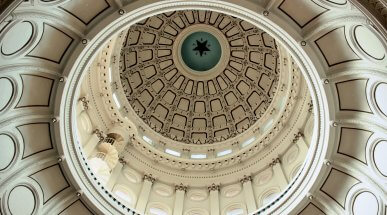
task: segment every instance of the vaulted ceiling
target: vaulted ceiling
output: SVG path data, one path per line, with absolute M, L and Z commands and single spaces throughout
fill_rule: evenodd
M 218 12 L 231 15 L 239 24 L 241 19 L 258 26 L 290 53 L 309 87 L 313 103 L 310 107 L 314 114 L 314 122 L 301 131 L 310 134 L 314 123 L 315 135 L 308 142 L 309 152 L 298 174 L 280 189 L 281 193 L 271 203 L 263 204 L 263 199 L 276 191 L 270 190 L 259 196 L 254 196 L 254 202 L 260 203 L 255 213 L 262 214 L 387 214 L 387 172 L 385 167 L 387 110 L 385 95 L 387 90 L 386 76 L 387 60 L 386 56 L 387 32 L 386 28 L 387 10 L 385 1 L 314 0 L 212 1 L 134 1 L 118 0 L 46 1 L 30 0 L 9 4 L 0 17 L 0 158 L 0 214 L 104 214 L 135 213 L 136 205 L 123 205 L 123 201 L 111 194 L 113 185 L 102 186 L 87 161 L 87 153 L 95 149 L 86 146 L 88 140 L 98 141 L 102 133 L 134 133 L 139 131 L 126 130 L 120 131 L 119 125 L 125 121 L 119 114 L 128 113 L 111 106 L 111 95 L 103 94 L 104 89 L 93 88 L 92 71 L 88 70 L 94 61 L 101 70 L 105 65 L 103 55 L 109 52 L 109 44 L 114 45 L 112 37 L 119 38 L 122 31 L 148 17 L 177 10 L 198 9 Z M 254 178 L 245 177 L 238 186 L 222 187 L 208 187 L 209 191 L 195 193 L 184 187 L 170 187 L 158 184 L 153 177 L 133 168 L 126 169 L 122 176 L 139 187 L 155 183 L 149 192 L 155 196 L 170 192 L 177 196 L 183 192 L 185 198 L 208 197 L 210 192 L 218 190 L 221 196 L 246 186 L 246 181 L 252 181 L 259 189 L 271 173 L 263 171 Z M 77 139 L 74 117 L 77 110 L 86 111 L 88 106 L 97 116 L 88 120 L 85 114 L 77 116 L 86 135 Z M 212 210 L 210 203 L 201 205 L 199 200 L 195 208 L 181 208 L 181 214 L 205 214 Z M 156 201 L 157 197 L 150 197 L 148 207 L 161 208 L 170 213 L 179 206 Z M 221 205 L 220 214 L 237 209 L 244 204 L 252 206 L 253 202 L 228 202 Z M 149 147 L 141 152 L 144 156 L 151 149 L 150 157 L 157 157 L 158 146 L 153 149 Z M 95 98 L 82 99 L 82 92 L 95 90 Z M 128 78 L 128 85 L 135 75 L 122 72 L 121 76 Z M 130 146 L 134 150 L 142 151 L 143 143 Z M 99 71 L 97 79 L 102 82 L 108 79 Z M 272 165 L 264 164 L 274 170 L 278 167 L 276 159 Z M 107 107 L 103 112 L 91 107 Z M 118 66 L 119 57 L 110 60 Z M 130 167 L 130 159 L 123 159 L 120 164 L 127 162 Z M 191 121 L 200 115 L 194 111 Z M 139 61 L 140 51 L 132 60 Z M 163 103 L 166 99 L 160 98 L 155 104 Z M 162 136 L 174 139 L 169 132 Z M 249 106 L 247 101 L 241 101 L 242 106 Z M 134 100 L 129 100 L 129 104 L 135 107 Z M 170 90 L 177 80 L 167 86 Z M 285 178 L 293 174 L 285 171 Z M 90 83 L 81 85 L 82 80 L 86 80 Z M 295 142 L 299 141 L 301 136 L 295 136 Z M 113 80 L 118 80 L 120 75 L 116 74 Z M 136 96 L 144 102 L 146 97 Z M 227 103 L 227 98 L 218 98 Z M 155 130 L 165 128 L 153 126 Z M 130 157 L 131 149 L 125 155 Z M 122 139 L 128 142 L 129 136 Z M 135 95 L 128 92 L 128 97 Z M 211 107 L 210 101 L 206 106 Z

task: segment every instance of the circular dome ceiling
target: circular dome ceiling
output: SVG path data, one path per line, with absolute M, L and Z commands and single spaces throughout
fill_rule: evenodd
M 244 132 L 258 121 L 267 110 L 276 92 L 279 78 L 279 53 L 275 40 L 265 32 L 247 22 L 231 16 L 211 11 L 198 11 L 189 10 L 156 15 L 131 26 L 127 32 L 127 37 L 121 50 L 120 69 L 121 84 L 132 109 L 151 129 L 165 137 L 188 144 L 209 144 L 226 140 Z

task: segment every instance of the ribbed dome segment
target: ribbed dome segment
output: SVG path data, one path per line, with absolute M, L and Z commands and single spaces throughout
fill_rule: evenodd
M 275 40 L 265 32 L 247 22 L 231 16 L 210 11 L 195 11 L 189 10 L 154 16 L 132 26 L 127 32 L 127 37 L 122 49 L 120 62 L 121 82 L 127 98 L 131 106 L 137 114 L 150 128 L 166 137 L 183 143 L 209 144 L 222 141 L 236 136 L 246 130 L 260 119 L 267 110 L 277 89 L 279 74 L 279 54 Z M 219 52 L 215 44 L 219 41 L 221 48 L 221 59 L 219 63 L 203 72 L 198 72 L 192 69 L 192 63 L 203 57 L 202 62 L 210 64 L 215 51 Z M 192 51 L 186 40 L 195 41 L 192 45 Z M 204 44 L 205 49 L 200 52 L 199 47 Z M 192 62 L 188 60 L 187 55 L 191 55 Z

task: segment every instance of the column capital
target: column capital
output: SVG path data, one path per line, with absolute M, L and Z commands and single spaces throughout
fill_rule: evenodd
M 143 180 L 145 181 L 145 180 L 149 181 L 153 184 L 154 183 L 156 179 L 151 175 L 153 174 L 144 174 Z
M 208 190 L 209 192 L 214 191 L 219 191 L 220 189 L 220 184 L 216 185 L 218 184 L 212 183 L 209 187 L 208 185 Z
M 308 112 L 312 112 L 313 110 L 313 102 L 311 101 L 309 102 L 308 102 L 307 106 L 308 104 Z
M 118 161 L 123 165 L 126 165 L 127 162 L 125 161 L 124 157 L 120 157 Z
M 82 103 L 84 110 L 88 110 L 89 108 L 89 101 L 86 97 L 85 95 L 84 97 L 82 97 L 79 99 Z
M 276 164 L 281 163 L 281 160 L 277 157 L 278 158 L 273 158 L 271 163 L 268 165 L 271 167 L 275 166 Z
M 103 133 L 104 132 L 98 129 L 95 129 L 94 132 L 96 134 L 100 141 L 103 141 L 105 138 L 105 134 Z
M 252 181 L 252 177 L 249 175 L 244 175 L 244 176 L 241 180 L 240 178 L 240 183 L 241 181 L 242 185 L 247 182 L 250 181 L 251 182 Z
M 298 133 L 294 134 L 294 138 L 293 138 L 292 142 L 295 143 L 301 138 L 299 137 L 303 137 L 304 135 L 300 130 Z
M 179 185 L 175 185 L 175 191 L 179 191 L 178 190 L 186 192 L 188 188 L 188 186 L 184 185 L 181 183 Z

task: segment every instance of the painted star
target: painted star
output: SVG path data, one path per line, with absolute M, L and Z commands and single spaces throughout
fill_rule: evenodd
M 208 49 L 207 44 L 207 40 L 203 42 L 201 42 L 198 40 L 196 40 L 196 47 L 192 50 L 194 51 L 198 51 L 201 57 L 202 56 L 204 52 L 204 55 L 206 51 L 210 51 L 210 49 Z

